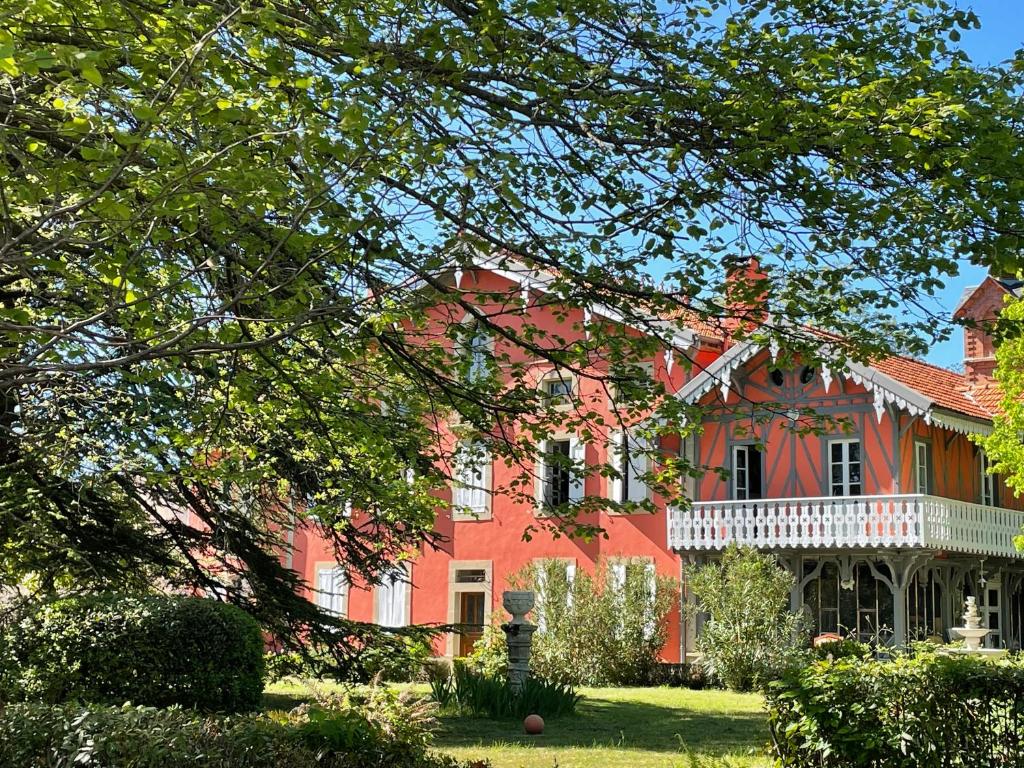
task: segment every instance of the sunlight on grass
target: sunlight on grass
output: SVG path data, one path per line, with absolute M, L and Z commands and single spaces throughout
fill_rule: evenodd
M 442 715 L 435 736 L 435 748 L 463 760 L 489 759 L 495 768 L 596 768 L 603 766 L 627 766 L 631 768 L 688 768 L 692 766 L 762 768 L 770 763 L 763 750 L 767 742 L 766 720 L 761 696 L 712 690 L 699 691 L 671 688 L 604 688 L 580 690 L 584 697 L 576 715 L 549 721 L 544 735 L 527 737 L 518 721 L 493 721 L 482 718 Z M 299 684 L 279 683 L 267 689 L 267 708 L 286 708 L 309 696 L 308 689 Z M 721 758 L 720 762 L 698 762 L 706 758 Z M 426 694 L 425 686 L 414 688 Z

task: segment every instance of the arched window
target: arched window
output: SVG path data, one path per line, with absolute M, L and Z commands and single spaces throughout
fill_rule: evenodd
M 466 329 L 467 334 L 463 343 L 463 357 L 466 364 L 466 376 L 468 381 L 472 383 L 482 381 L 491 374 L 492 348 L 492 337 L 486 328 L 479 324 L 475 324 Z

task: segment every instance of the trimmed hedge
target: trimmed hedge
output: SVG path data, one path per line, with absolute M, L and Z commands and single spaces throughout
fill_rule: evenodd
M 326 708 L 309 707 L 273 717 L 262 715 L 205 716 L 179 708 L 161 709 L 131 706 L 12 704 L 0 710 L 0 766 L 47 766 L 51 768 L 78 768 L 82 766 L 130 766 L 134 768 L 359 768 L 456 768 L 454 759 L 431 754 L 427 748 L 427 736 L 420 723 L 397 700 L 380 708 L 345 703 Z
M 982 658 L 928 653 L 915 658 L 903 657 L 888 662 L 844 658 L 816 662 L 793 672 L 771 687 L 768 694 L 769 726 L 775 755 L 782 766 L 814 766 L 818 768 L 940 768 L 953 765 L 963 768 L 989 768 L 996 765 L 1024 766 L 1024 667 L 1019 661 L 993 661 Z
M 163 596 L 104 595 L 63 599 L 38 605 L 4 628 L 0 641 L 0 700 L 57 702 L 72 701 L 118 704 L 126 702 L 161 707 L 177 705 L 211 711 L 242 711 L 258 708 L 261 703 L 264 667 L 262 635 L 256 621 L 237 607 L 209 599 Z

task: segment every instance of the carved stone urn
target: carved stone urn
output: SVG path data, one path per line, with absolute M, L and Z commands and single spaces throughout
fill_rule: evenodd
M 506 611 L 512 615 L 512 620 L 501 625 L 506 637 L 508 653 L 508 681 L 513 692 L 517 694 L 521 691 L 524 684 L 529 675 L 529 663 L 532 641 L 532 635 L 538 627 L 526 621 L 526 614 L 535 606 L 535 594 L 531 591 L 505 591 L 503 595 L 503 605 Z

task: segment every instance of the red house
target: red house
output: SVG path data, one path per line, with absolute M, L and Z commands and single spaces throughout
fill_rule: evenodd
M 466 654 L 499 605 L 509 576 L 539 559 L 563 560 L 570 576 L 577 569 L 593 570 L 599 560 L 644 559 L 659 573 L 680 578 L 685 588 L 686 569 L 711 557 L 733 542 L 773 552 L 796 577 L 791 607 L 807 611 L 819 632 L 839 632 L 875 642 L 901 644 L 915 638 L 943 637 L 957 624 L 964 595 L 976 595 L 995 646 L 1019 646 L 1024 628 L 1024 562 L 1012 543 L 1024 524 L 1024 508 L 987 469 L 984 454 L 968 438 L 989 431 L 996 397 L 992 381 L 992 339 L 979 327 L 965 330 L 965 374 L 900 357 L 834 370 L 804 366 L 775 368 L 772 351 L 748 342 L 731 346 L 719 329 L 695 319 L 687 321 L 672 343 L 698 362 L 689 376 L 664 353 L 650 359 L 650 372 L 680 398 L 707 406 L 699 437 L 662 450 L 685 450 L 704 467 L 728 469 L 728 477 L 709 471 L 688 490 L 694 504 L 681 506 L 651 493 L 638 476 L 627 471 L 621 481 L 590 473 L 579 483 L 543 468 L 544 456 L 558 451 L 585 465 L 604 463 L 620 443 L 612 430 L 603 444 L 585 443 L 572 433 L 556 434 L 538 449 L 536 503 L 492 490 L 507 487 L 515 470 L 481 456 L 442 501 L 435 528 L 446 539 L 440 551 L 426 550 L 378 587 L 352 584 L 325 544 L 307 530 L 295 530 L 291 564 L 310 584 L 310 599 L 351 618 L 395 626 L 411 623 L 461 623 L 468 630 L 438 642 L 438 654 Z M 523 293 L 532 324 L 566 335 L 583 322 L 583 312 L 543 302 L 545 277 L 506 259 L 478 257 L 473 267 L 449 276 L 470 295 Z M 597 512 L 582 520 L 604 527 L 609 536 L 588 541 L 543 535 L 521 539 L 545 502 L 569 501 L 597 495 L 621 501 L 651 498 L 657 512 L 625 515 Z M 569 377 L 515 352 L 550 396 L 607 410 L 609 394 L 594 381 Z M 956 314 L 982 321 L 994 317 L 1005 295 L 1022 291 L 1019 282 L 991 278 L 965 293 Z M 692 651 L 697 626 L 673 612 L 663 659 L 676 662 Z M 806 408 L 846 421 L 849 427 L 822 435 L 799 435 L 792 427 Z M 514 326 L 523 322 L 523 308 L 486 307 L 493 321 Z M 483 335 L 468 347 L 483 365 L 496 342 Z M 450 308 L 438 308 L 438 323 L 460 323 L 467 320 Z M 758 404 L 774 403 L 773 414 L 759 410 Z

